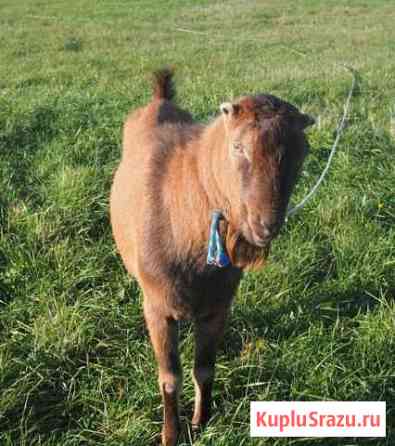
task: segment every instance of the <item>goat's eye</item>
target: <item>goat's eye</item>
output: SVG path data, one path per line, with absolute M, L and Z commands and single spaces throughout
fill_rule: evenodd
M 242 156 L 246 157 L 245 149 L 243 144 L 240 142 L 234 142 L 233 145 L 233 153 L 238 156 Z

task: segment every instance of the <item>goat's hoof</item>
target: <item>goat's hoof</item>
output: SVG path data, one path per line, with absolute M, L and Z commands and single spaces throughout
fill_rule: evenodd
M 195 432 L 199 432 L 202 428 L 203 427 L 202 424 L 197 424 L 192 422 L 192 431 Z

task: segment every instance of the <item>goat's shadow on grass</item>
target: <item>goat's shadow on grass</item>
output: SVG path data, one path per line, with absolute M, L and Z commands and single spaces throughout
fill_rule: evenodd
M 367 285 L 362 289 L 357 286 L 341 291 L 332 291 L 324 286 L 322 292 L 318 292 L 313 299 L 288 299 L 273 308 L 269 305 L 263 309 L 252 306 L 236 306 L 235 312 L 230 317 L 222 346 L 228 359 L 234 359 L 240 356 L 243 349 L 243 330 L 245 326 L 245 321 L 249 321 L 247 325 L 254 328 L 254 337 L 260 338 L 277 343 L 292 337 L 296 337 L 304 333 L 312 326 L 323 326 L 328 329 L 340 320 L 350 320 L 359 314 L 365 314 L 375 308 L 380 303 L 376 297 L 380 294 L 376 284 Z M 287 318 L 284 323 L 284 315 L 297 315 Z
M 19 199 L 32 198 L 32 194 L 36 181 L 37 169 L 33 162 L 33 158 L 38 151 L 49 143 L 58 134 L 57 125 L 59 117 L 55 109 L 48 105 L 37 107 L 29 116 L 22 116 L 20 122 L 16 123 L 11 129 L 0 134 L 0 162 L 7 166 L 7 176 L 10 188 L 17 194 Z M 0 215 L 2 221 L 0 223 L 4 223 L 7 215 L 4 210 Z M 6 204 L 1 203 L 3 207 Z
M 81 417 L 84 409 L 80 402 L 70 400 L 69 390 L 64 385 L 64 381 L 63 376 L 64 370 L 70 369 L 70 358 L 66 361 L 52 361 L 51 367 L 50 379 L 45 379 L 26 393 L 26 397 L 20 399 L 11 407 L 2 413 L 2 430 L 9 432 L 15 444 L 19 443 L 20 435 L 23 435 L 21 425 L 29 427 L 28 437 L 32 439 L 39 435 L 43 438 L 48 436 L 52 437 L 59 433 L 60 438 L 64 432 L 78 428 L 78 421 Z M 82 364 L 86 355 L 82 354 L 80 358 L 74 356 L 73 360 Z
M 13 156 L 18 153 L 24 152 L 27 147 L 30 153 L 33 153 L 56 136 L 58 132 L 56 124 L 59 117 L 55 109 L 48 105 L 44 105 L 38 107 L 30 113 L 29 117 L 25 117 L 7 132 L 0 134 L 0 147 L 2 152 Z

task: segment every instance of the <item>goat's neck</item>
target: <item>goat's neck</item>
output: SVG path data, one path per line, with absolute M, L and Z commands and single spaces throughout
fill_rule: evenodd
M 211 210 L 216 209 L 220 209 L 225 213 L 227 218 L 231 218 L 231 216 L 235 216 L 237 210 L 235 197 L 232 198 L 232 190 L 235 184 L 231 184 L 234 177 L 234 172 L 232 172 L 232 165 L 229 159 L 228 146 L 225 129 L 222 117 L 219 117 L 210 125 L 205 130 L 202 134 L 200 144 L 200 149 L 198 155 L 198 165 L 199 179 L 207 195 Z

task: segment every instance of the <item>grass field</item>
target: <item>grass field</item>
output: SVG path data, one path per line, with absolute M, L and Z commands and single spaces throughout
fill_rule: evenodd
M 386 0 L 208 1 L 78 1 L 0 0 L 0 445 L 80 445 L 153 445 L 160 429 L 161 405 L 153 356 L 142 317 L 140 292 L 134 281 L 128 278 L 113 245 L 108 216 L 108 199 L 112 173 L 120 155 L 120 128 L 127 111 L 145 103 L 150 93 L 146 75 L 166 62 L 177 66 L 178 101 L 191 110 L 198 120 L 207 120 L 216 113 L 220 103 L 240 94 L 268 91 L 290 101 L 318 118 L 320 123 L 309 131 L 312 149 L 293 201 L 304 196 L 325 164 L 350 83 L 351 75 L 338 64 L 346 63 L 358 70 L 357 85 L 346 129 L 327 180 L 305 210 L 290 221 L 275 244 L 268 266 L 260 273 L 247 273 L 240 287 L 218 360 L 213 419 L 206 430 L 193 441 L 197 445 L 304 445 L 395 445 L 395 275 L 394 271 L 395 39 L 395 6 Z M 387 439 L 249 439 L 249 402 L 253 400 L 387 400 Z M 182 324 L 182 354 L 185 376 L 183 399 L 184 445 L 193 444 L 189 427 L 194 393 L 189 371 L 192 366 L 192 333 L 188 324 Z

